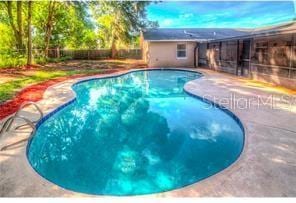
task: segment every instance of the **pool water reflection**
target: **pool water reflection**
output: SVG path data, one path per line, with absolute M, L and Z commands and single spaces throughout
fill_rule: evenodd
M 41 124 L 30 144 L 28 152 L 28 157 L 31 164 L 36 171 L 45 178 L 62 187 L 82 193 L 109 195 L 132 195 L 156 193 L 183 187 L 208 177 L 224 169 L 236 160 L 242 151 L 244 140 L 243 131 L 238 123 L 228 114 L 217 108 L 208 109 L 209 104 L 190 96 L 183 91 L 184 84 L 191 80 L 200 78 L 200 74 L 194 72 L 171 70 L 155 70 L 151 71 L 137 71 L 122 76 L 111 78 L 92 80 L 76 84 L 73 88 L 77 95 L 77 100 L 56 113 Z

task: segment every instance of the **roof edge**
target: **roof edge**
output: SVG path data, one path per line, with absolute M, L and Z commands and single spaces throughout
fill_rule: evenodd
M 152 42 L 205 42 L 209 40 L 205 39 L 201 39 L 203 40 L 197 39 L 165 39 L 161 40 L 145 40 L 143 41 Z

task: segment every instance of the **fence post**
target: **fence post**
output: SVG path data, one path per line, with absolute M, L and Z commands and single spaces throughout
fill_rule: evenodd
M 60 50 L 58 46 L 56 49 L 56 54 L 57 58 L 60 58 Z

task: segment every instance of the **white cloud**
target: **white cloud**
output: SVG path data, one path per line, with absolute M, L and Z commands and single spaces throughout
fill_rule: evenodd
M 222 135 L 221 134 L 224 132 L 224 133 L 227 132 L 228 133 L 233 131 L 230 127 L 226 125 L 220 124 L 214 121 L 215 122 L 208 123 L 205 127 L 203 126 L 197 127 L 193 127 L 191 132 L 189 136 L 193 139 L 206 140 L 216 142 L 217 137 Z
M 190 14 L 185 14 L 185 17 L 194 17 L 194 14 L 192 13 L 188 13 Z
M 164 19 L 161 24 L 164 26 L 169 26 L 173 24 L 173 20 L 171 19 Z
M 192 13 L 184 13 L 180 15 L 179 14 L 179 18 L 190 18 L 194 17 L 194 14 Z

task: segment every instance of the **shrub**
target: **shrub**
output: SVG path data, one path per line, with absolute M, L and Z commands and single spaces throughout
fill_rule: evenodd
M 7 67 L 18 67 L 26 64 L 26 56 L 15 51 L 3 51 L 5 52 L 0 52 L 0 68 Z

